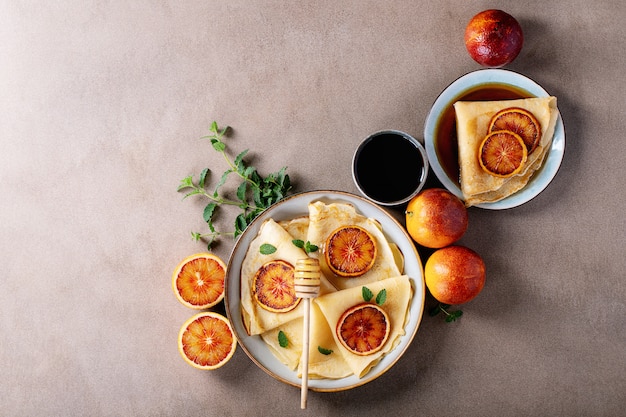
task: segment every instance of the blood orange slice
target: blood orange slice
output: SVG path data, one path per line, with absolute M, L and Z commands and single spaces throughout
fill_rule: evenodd
M 390 325 L 389 318 L 385 311 L 376 304 L 368 303 L 363 303 L 350 308 L 344 312 L 338 322 L 336 330 L 337 336 L 342 346 L 357 355 L 363 356 L 372 354 L 380 350 L 387 340 L 390 332 Z
M 363 275 L 372 268 L 376 259 L 377 252 L 377 248 L 374 237 L 366 230 L 360 226 L 352 225 L 350 226 L 343 226 L 333 231 L 327 239 L 324 250 L 326 263 L 334 274 L 344 277 L 355 277 Z
M 488 134 L 480 145 L 479 152 L 479 161 L 480 165 L 485 172 L 498 177 L 509 177 L 520 172 L 527 159 L 527 149 L 521 137 L 516 133 L 509 131 L 496 131 Z
M 236 349 L 236 339 L 229 321 L 223 315 L 213 312 L 203 312 L 197 314 L 188 320 L 181 328 L 178 338 L 178 345 L 179 351 L 184 360 L 195 368 L 209 370 L 216 369 L 224 365 L 233 355 Z
M 224 297 L 224 282 L 226 270 L 226 265 L 220 258 L 213 254 L 209 253 L 199 253 L 187 257 L 180 262 L 174 271 L 172 277 L 172 287 L 177 298 L 180 302 L 188 307 L 195 309 L 204 309 L 212 307 L 219 303 Z
M 541 124 L 532 113 L 522 108 L 513 107 L 504 109 L 496 113 L 492 118 L 490 122 L 488 131 L 491 132 L 502 130 L 512 131 L 520 136 L 524 142 L 526 146 L 528 154 L 533 152 L 541 140 Z
M 300 300 L 296 295 L 294 285 L 294 267 L 286 261 L 280 260 L 273 260 L 263 265 L 256 273 L 254 278 L 252 291 L 255 298 L 262 308 L 274 312 L 286 312 L 295 308 L 298 304 Z

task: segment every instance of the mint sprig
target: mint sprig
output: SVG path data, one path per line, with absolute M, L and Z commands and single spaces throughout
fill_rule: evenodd
M 445 317 L 445 321 L 448 323 L 455 321 L 463 315 L 463 311 L 459 310 L 451 311 L 447 310 L 451 307 L 451 305 L 442 303 L 438 303 L 438 305 L 430 310 L 429 315 L 432 317 L 436 316 L 440 313 L 444 313 Z
M 299 248 L 304 250 L 307 254 L 318 251 L 319 247 L 313 244 L 309 241 L 304 242 L 304 241 L 299 239 L 295 239 L 291 241 L 295 246 Z
M 192 232 L 192 237 L 197 241 L 202 240 L 207 241 L 207 248 L 210 250 L 215 240 L 221 236 L 228 235 L 235 238 L 240 235 L 251 222 L 262 212 L 273 204 L 283 199 L 291 189 L 291 183 L 285 167 L 264 177 L 259 174 L 254 166 L 247 164 L 244 159 L 249 150 L 247 149 L 237 155 L 234 160 L 230 159 L 226 152 L 226 145 L 224 140 L 230 127 L 219 128 L 217 122 L 213 121 L 210 128 L 210 134 L 202 138 L 209 140 L 214 150 L 222 155 L 228 167 L 222 174 L 211 192 L 208 187 L 207 181 L 211 172 L 209 168 L 202 170 L 195 182 L 193 176 L 188 176 L 181 180 L 177 190 L 186 192 L 183 199 L 192 196 L 197 195 L 207 198 L 210 202 L 203 208 L 203 218 L 209 229 L 208 233 Z M 217 209 L 222 206 L 237 206 L 241 211 L 235 220 L 233 230 L 226 232 L 217 230 L 214 222 L 216 218 Z M 225 197 L 221 189 L 231 175 L 237 176 L 240 181 L 236 191 L 236 198 Z

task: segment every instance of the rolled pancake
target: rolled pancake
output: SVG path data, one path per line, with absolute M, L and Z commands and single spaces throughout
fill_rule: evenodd
M 366 284 L 392 277 L 401 275 L 402 271 L 398 266 L 391 246 L 382 231 L 379 223 L 375 220 L 359 214 L 353 205 L 342 203 L 335 203 L 327 204 L 319 201 L 309 204 L 309 224 L 307 240 L 318 246 L 320 250 L 309 255 L 319 259 L 322 271 L 330 283 L 339 290 L 354 287 L 360 287 Z M 323 252 L 326 238 L 340 226 L 358 225 L 368 231 L 376 241 L 377 249 L 377 256 L 373 266 L 369 271 L 358 277 L 340 277 L 333 274 L 326 264 Z
M 401 336 L 405 334 L 404 327 L 408 318 L 409 303 L 412 296 L 412 288 L 408 276 L 403 275 L 371 283 L 367 285 L 374 295 L 385 289 L 387 293 L 386 301 L 380 306 L 388 314 L 391 327 L 389 337 L 382 349 L 370 355 L 364 356 L 357 355 L 344 348 L 339 341 L 335 330 L 341 316 L 347 309 L 364 302 L 362 295 L 362 287 L 355 287 L 322 296 L 315 299 L 313 303 L 318 305 L 326 320 L 334 338 L 337 351 L 343 358 L 353 373 L 361 379 L 371 368 L 377 364 L 384 355 L 392 350 L 399 342 Z
M 466 206 L 498 201 L 522 189 L 528 182 L 532 176 L 541 166 L 550 148 L 558 115 L 556 96 L 524 99 L 477 102 L 455 102 L 454 107 L 456 116 L 461 188 Z M 511 107 L 518 107 L 528 110 L 534 115 L 541 125 L 542 136 L 539 144 L 535 150 L 530 154 L 521 172 L 513 176 L 506 178 L 497 177 L 487 173 L 480 167 L 478 154 L 480 145 L 487 134 L 488 126 L 493 115 L 499 111 Z

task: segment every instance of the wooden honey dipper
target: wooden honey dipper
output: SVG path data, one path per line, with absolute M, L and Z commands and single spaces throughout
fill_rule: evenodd
M 295 292 L 297 297 L 303 299 L 304 305 L 303 346 L 302 360 L 301 410 L 306 408 L 308 388 L 309 343 L 310 335 L 310 318 L 311 300 L 319 294 L 321 273 L 318 259 L 311 258 L 297 260 L 294 275 L 294 282 Z

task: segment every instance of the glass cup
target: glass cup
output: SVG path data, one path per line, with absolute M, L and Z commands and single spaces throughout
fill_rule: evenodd
M 396 130 L 385 130 L 374 133 L 363 140 L 354 153 L 352 164 L 352 174 L 355 185 L 364 196 L 377 204 L 385 206 L 396 206 L 406 203 L 416 195 L 423 187 L 427 178 L 429 167 L 428 159 L 424 148 L 420 142 L 409 134 Z

